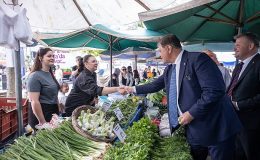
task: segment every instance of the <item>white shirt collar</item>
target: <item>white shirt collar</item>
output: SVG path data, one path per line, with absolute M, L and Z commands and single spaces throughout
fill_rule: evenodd
M 179 65 L 181 62 L 182 56 L 184 52 L 183 48 L 177 57 L 174 63 L 173 64 Z
M 255 54 L 249 57 L 242 61 L 244 64 L 245 65 L 247 65 L 253 58 L 256 54 L 257 54 L 259 53 L 255 53 Z

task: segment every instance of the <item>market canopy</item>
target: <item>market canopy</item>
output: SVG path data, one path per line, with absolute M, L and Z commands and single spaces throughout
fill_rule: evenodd
M 127 26 L 131 28 L 137 26 L 137 22 L 139 22 L 138 13 L 143 12 L 148 10 L 152 10 L 180 4 L 191 0 L 158 0 L 154 1 L 148 0 L 87 0 L 18 0 L 19 4 L 20 4 L 27 9 L 27 15 L 33 30 L 34 31 L 49 33 L 62 33 L 69 32 L 82 29 L 96 24 L 115 25 L 122 25 Z M 12 0 L 5 0 L 6 3 L 12 3 Z
M 196 52 L 206 50 L 206 49 L 211 50 L 215 52 L 232 52 L 234 49 L 234 44 L 233 42 L 227 43 L 229 42 L 223 43 L 219 42 L 221 43 L 207 43 L 191 44 L 185 45 L 184 44 L 183 49 L 190 51 L 192 51 Z
M 42 36 L 38 36 L 38 40 L 40 39 L 47 45 L 51 47 L 70 48 L 87 47 L 103 49 L 109 49 L 110 41 L 112 44 L 112 50 L 120 51 L 129 47 L 144 47 L 154 49 L 157 47 L 156 42 L 159 38 L 163 36 L 163 34 L 145 29 L 131 30 L 121 30 L 118 28 L 111 28 L 108 26 L 97 24 L 86 29 L 75 32 L 64 34 L 64 37 L 62 34 L 55 35 L 59 38 L 50 38 Z
M 151 58 L 155 58 L 156 56 L 156 51 L 153 50 L 148 48 L 140 47 L 129 47 L 121 51 L 112 51 L 113 59 L 130 59 L 135 60 L 136 67 L 137 69 L 137 62 L 143 60 L 145 60 Z M 100 55 L 101 60 L 107 61 L 111 60 L 109 55 L 109 51 L 103 51 Z
M 190 42 L 206 42 L 210 41 L 219 42 L 228 42 L 232 41 L 235 35 L 242 32 L 252 32 L 256 34 L 260 35 L 260 0 L 196 0 L 181 5 L 177 7 L 167 8 L 169 9 L 162 9 L 140 13 L 139 14 L 139 18 L 143 21 L 147 28 L 151 30 L 158 31 L 166 33 L 171 33 L 175 34 L 179 37 L 181 41 Z

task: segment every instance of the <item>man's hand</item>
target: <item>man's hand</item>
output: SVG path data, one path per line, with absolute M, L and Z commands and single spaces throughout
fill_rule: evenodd
M 188 112 L 183 113 L 178 119 L 180 125 L 187 125 L 188 124 L 194 119 L 191 114 L 187 111 Z
M 126 93 L 130 94 L 134 93 L 134 88 L 133 87 L 125 86 L 124 89 L 128 92 Z
M 127 91 L 126 91 L 124 86 L 121 86 L 117 88 L 118 92 L 122 95 L 126 95 L 127 93 Z

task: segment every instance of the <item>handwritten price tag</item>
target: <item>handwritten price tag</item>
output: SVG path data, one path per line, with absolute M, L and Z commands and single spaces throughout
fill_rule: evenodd
M 119 121 L 124 118 L 124 117 L 119 107 L 117 107 L 117 108 L 113 110 L 117 117 Z
M 111 108 L 112 103 L 110 102 L 103 102 L 102 107 L 105 112 L 108 110 L 109 110 L 110 106 Z
M 114 128 L 113 130 L 114 132 L 117 136 L 121 142 L 125 142 L 124 141 L 126 137 L 126 134 L 125 133 L 119 124 L 117 124 Z

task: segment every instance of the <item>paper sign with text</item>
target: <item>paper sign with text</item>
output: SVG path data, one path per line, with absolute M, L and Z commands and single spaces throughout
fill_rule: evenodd
M 117 107 L 117 108 L 113 110 L 117 117 L 119 121 L 124 118 L 124 117 L 119 107 Z
M 124 141 L 126 137 L 126 134 L 125 133 L 119 124 L 117 124 L 114 128 L 113 130 L 114 132 L 117 136 L 121 142 L 125 142 Z

